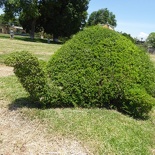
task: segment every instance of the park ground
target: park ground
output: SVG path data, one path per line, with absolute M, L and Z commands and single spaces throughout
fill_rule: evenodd
M 8 35 L 0 35 L 0 154 L 7 155 L 49 154 L 66 155 L 98 155 L 102 154 L 111 155 L 119 154 L 120 155 L 125 154 L 135 155 L 139 154 L 146 155 L 155 155 L 155 109 L 150 113 L 150 117 L 146 120 L 137 120 L 113 110 L 99 109 L 83 109 L 77 108 L 75 109 L 65 108 L 47 109 L 43 110 L 30 106 L 30 102 L 28 99 L 28 95 L 22 87 L 13 72 L 13 68 L 4 65 L 4 60 L 8 54 L 14 51 L 21 51 L 26 50 L 31 52 L 39 58 L 48 61 L 50 56 L 58 49 L 62 46 L 61 45 L 51 44 L 46 44 L 48 43 L 38 41 L 32 42 L 24 38 L 17 36 L 14 40 L 10 40 Z M 151 54 L 151 60 L 155 61 L 155 56 Z

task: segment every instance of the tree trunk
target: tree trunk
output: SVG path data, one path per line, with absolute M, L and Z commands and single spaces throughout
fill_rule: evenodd
M 58 35 L 54 34 L 53 35 L 53 41 L 57 43 L 58 41 Z
M 35 30 L 36 20 L 33 20 L 31 25 L 30 36 L 31 39 L 34 40 Z

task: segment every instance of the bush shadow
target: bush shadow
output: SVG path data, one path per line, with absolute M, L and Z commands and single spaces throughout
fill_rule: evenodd
M 58 109 L 70 108 L 74 108 L 74 106 L 63 105 L 63 106 L 59 104 L 57 105 L 53 104 L 55 105 L 48 104 L 50 105 L 46 105 L 46 107 L 42 107 L 40 103 L 34 102 L 29 98 L 31 97 L 22 97 L 24 98 L 19 98 L 15 100 L 10 104 L 9 105 L 9 109 L 10 111 L 19 110 L 17 109 L 26 108 L 24 107 L 31 109 L 43 109 L 41 110 L 48 109 L 55 109 L 60 108 Z M 136 120 L 142 120 L 144 121 L 149 119 L 151 117 L 148 115 L 144 117 L 135 117 L 124 112 L 124 111 L 117 109 L 117 110 L 113 108 L 103 107 L 98 108 L 100 109 L 115 110 L 124 115 L 132 118 Z M 90 109 L 92 108 L 87 108 Z
M 22 36 L 24 37 L 21 36 L 19 37 L 20 36 L 15 36 L 14 39 L 22 41 L 31 42 L 39 43 L 52 44 L 62 44 L 62 42 L 58 41 L 60 42 L 56 42 L 52 41 L 48 42 L 49 41 L 45 38 L 46 39 L 36 38 L 32 39 L 29 37 Z
M 21 108 L 27 107 L 28 108 L 39 108 L 39 104 L 37 105 L 36 103 L 32 102 L 30 98 L 28 97 L 22 97 L 24 98 L 19 98 L 15 100 L 10 104 L 9 105 L 9 110 L 14 111 L 12 110 L 17 110 Z
M 24 41 L 29 42 L 41 43 L 50 44 L 63 44 L 63 42 L 59 41 L 57 42 L 50 40 L 50 42 L 48 42 L 48 39 L 44 38 L 46 39 L 37 38 L 31 39 L 29 36 L 25 35 L 15 35 L 14 38 L 16 40 Z M 10 35 L 9 34 L 7 35 L 0 35 L 0 38 L 3 39 L 10 39 Z
M 47 104 L 44 108 L 41 103 L 37 102 L 33 102 L 30 97 L 22 97 L 24 98 L 19 98 L 15 100 L 11 103 L 9 105 L 9 110 L 12 111 L 17 110 L 23 108 L 27 107 L 25 108 L 36 109 L 44 109 L 42 110 L 47 109 L 53 109 L 58 108 L 62 109 L 67 108 L 74 108 L 74 106 L 65 105 L 63 104 L 64 105 L 58 104 L 59 105 L 53 104 L 54 105 L 50 104 Z
M 0 38 L 3 39 L 9 39 L 11 37 L 8 35 L 2 35 L 4 36 L 0 35 Z

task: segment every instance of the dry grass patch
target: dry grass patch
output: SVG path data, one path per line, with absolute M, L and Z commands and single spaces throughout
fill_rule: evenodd
M 4 77 L 12 75 L 14 75 L 13 71 L 13 67 L 9 67 L 4 65 L 0 65 L 0 77 Z
M 1 114 L 0 121 L 0 153 L 6 155 L 15 155 L 42 154 L 47 154 L 68 155 L 86 155 L 88 154 L 87 150 L 77 139 L 73 137 L 72 139 L 58 135 L 54 134 L 50 134 L 48 131 L 48 124 L 44 122 L 43 124 L 39 119 L 32 120 L 28 119 L 23 113 L 23 111 L 34 111 L 26 108 L 15 110 L 14 111 L 12 106 L 12 110 L 8 110 L 8 106 L 10 102 L 5 100 L 7 95 L 3 90 L 4 89 L 0 89 L 0 116 Z M 3 77 L 8 76 L 13 74 L 12 69 L 12 68 L 1 65 L 0 68 L 1 73 L 0 76 Z M 0 86 L 4 88 L 6 85 L 2 82 Z M 8 91 L 9 87 L 4 91 Z M 9 79 L 11 78 L 10 76 Z M 6 96 L 3 95 L 5 94 Z
M 47 125 L 40 123 L 40 120 L 30 120 L 28 119 L 24 116 L 23 115 L 21 111 L 10 111 L 5 108 L 1 108 L 0 111 L 1 116 L 0 119 L 0 153 L 2 154 L 6 154 L 10 155 L 12 154 L 16 155 L 41 154 L 47 154 L 68 155 L 86 155 L 87 153 L 86 149 L 84 148 L 78 140 L 74 139 L 70 139 L 57 135 L 49 134 L 48 131 Z
M 149 54 L 151 60 L 154 64 L 155 66 L 155 54 Z

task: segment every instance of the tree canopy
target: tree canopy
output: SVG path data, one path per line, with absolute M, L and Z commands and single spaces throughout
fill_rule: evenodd
M 4 15 L 2 15 L 4 14 L 0 15 L 0 25 L 5 24 L 6 24 L 6 23 L 4 19 Z
M 155 48 L 155 32 L 151 32 L 153 33 L 150 33 L 146 40 L 146 43 L 149 44 L 147 45 L 152 47 Z
M 9 20 L 4 14 L 1 14 L 0 17 L 0 25 L 12 25 L 13 22 L 16 26 L 19 26 L 20 25 L 19 22 L 18 18 L 14 18 Z
M 100 24 L 106 24 L 108 23 L 113 26 L 116 27 L 117 23 L 116 22 L 115 15 L 106 8 L 105 9 L 101 9 L 97 11 L 92 12 L 89 17 L 87 24 L 89 26 Z
M 35 28 L 36 24 L 36 20 L 37 20 L 39 16 L 39 12 L 38 7 L 39 5 L 38 0 L 4 0 L 2 1 L 0 6 L 4 8 L 3 9 L 5 13 L 5 20 L 6 18 L 9 22 L 10 18 L 13 22 L 13 19 L 18 16 L 20 24 L 21 24 L 26 31 L 30 32 L 30 35 L 33 40 L 34 36 Z
M 42 1 L 42 6 L 41 4 L 40 12 L 41 14 L 39 23 L 43 26 L 44 30 L 48 33 L 52 33 L 56 38 L 59 36 L 63 36 L 68 37 L 77 32 L 84 26 L 86 22 L 85 21 L 87 17 L 87 12 L 89 0 L 69 0 L 67 1 L 61 0 L 57 1 Z
M 7 0 L 3 0 L 0 4 L 1 8 L 2 6 L 4 7 L 4 11 L 9 18 L 11 18 L 17 15 L 19 16 L 19 20 L 21 24 L 26 30 L 31 32 L 32 36 L 34 35 L 34 32 L 40 28 L 43 28 L 45 32 L 51 34 L 55 37 L 62 36 L 68 37 L 77 32 L 85 25 L 87 16 L 87 12 L 89 1 L 90 0 L 70 0 L 66 1 L 62 0 Z

